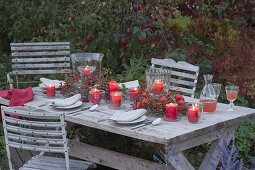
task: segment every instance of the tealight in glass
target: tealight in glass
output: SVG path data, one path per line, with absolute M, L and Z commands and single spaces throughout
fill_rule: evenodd
M 203 114 L 203 104 L 199 102 L 190 102 L 192 103 L 188 103 L 187 106 L 187 113 L 188 121 L 191 123 L 199 123 L 201 121 Z
M 123 93 L 119 91 L 115 91 L 117 92 L 111 92 L 110 95 L 110 107 L 113 109 L 121 109 L 121 108 L 123 101 Z

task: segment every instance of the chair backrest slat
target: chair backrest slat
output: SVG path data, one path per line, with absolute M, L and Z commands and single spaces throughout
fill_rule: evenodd
M 56 75 L 57 74 L 67 74 L 71 72 L 70 53 L 70 46 L 69 42 L 38 42 L 33 43 L 10 43 L 11 50 L 12 66 L 12 71 L 8 74 L 17 76 L 16 77 L 17 88 L 19 82 L 25 82 L 17 80 L 19 79 L 17 78 L 22 76 L 20 75 L 43 75 L 48 74 L 46 75 L 52 74 Z
M 198 78 L 199 71 L 199 67 L 191 64 L 184 61 L 175 62 L 174 60 L 170 59 L 157 59 L 153 58 L 151 59 L 152 67 L 167 69 L 166 68 L 171 70 L 171 77 L 170 81 L 171 85 L 170 86 L 170 90 L 181 92 L 185 95 L 187 95 L 193 97 L 194 97 L 194 95 Z

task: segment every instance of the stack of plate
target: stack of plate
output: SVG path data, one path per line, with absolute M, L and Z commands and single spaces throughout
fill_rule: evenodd
M 82 105 L 82 101 L 80 101 L 81 97 L 81 95 L 79 94 L 77 94 L 73 96 L 68 98 L 62 99 L 57 99 L 53 100 L 50 102 L 50 106 L 51 106 L 58 109 L 70 109 L 78 107 Z
M 108 119 L 115 121 L 116 123 L 125 124 L 132 124 L 141 122 L 146 120 L 147 118 L 147 116 L 145 116 L 145 113 L 148 111 L 144 109 L 138 109 L 136 110 L 127 112 L 117 113 L 116 113 L 111 117 Z

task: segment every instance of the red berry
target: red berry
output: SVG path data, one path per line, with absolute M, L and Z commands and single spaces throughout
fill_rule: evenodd
M 126 47 L 128 44 L 128 40 L 125 36 L 121 36 L 119 39 L 119 43 L 124 47 Z
M 149 103 L 149 100 L 147 98 L 143 98 L 145 99 L 142 99 L 141 103 L 142 101 L 142 105 L 145 105 Z
M 159 34 L 156 34 L 152 35 L 152 41 L 156 43 L 160 41 L 161 40 L 161 36 Z
M 137 110 L 138 109 L 142 107 L 142 106 L 141 102 L 137 102 L 136 105 Z
M 167 98 L 164 96 L 163 95 L 160 99 L 160 103 L 165 104 L 167 102 Z
M 86 37 L 86 42 L 88 43 L 92 42 L 95 38 L 94 35 L 90 34 L 89 33 Z
M 146 39 L 142 37 L 138 37 L 137 40 L 138 44 L 144 44 L 146 41 Z
M 143 97 L 147 97 L 149 95 L 145 92 L 143 92 L 142 95 Z
M 84 41 L 80 41 L 79 46 L 82 50 L 85 46 L 85 42 Z
M 177 101 L 184 100 L 183 96 L 179 94 L 177 94 L 176 93 L 175 98 Z
M 180 100 L 179 99 L 178 104 L 182 106 L 183 104 L 184 106 L 185 102 L 184 100 Z

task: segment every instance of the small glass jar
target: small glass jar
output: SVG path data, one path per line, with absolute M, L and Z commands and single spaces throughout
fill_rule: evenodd
M 188 103 L 187 106 L 187 111 L 188 121 L 191 123 L 199 123 L 201 121 L 203 113 L 203 104 L 199 102 L 190 102 L 192 103 Z
M 123 101 L 123 93 L 119 91 L 115 91 L 117 92 L 111 92 L 110 95 L 110 105 L 112 109 L 121 109 Z
M 135 102 L 138 97 L 139 97 L 140 93 L 140 89 L 137 87 L 133 87 L 135 88 L 131 88 L 128 90 L 129 98 L 130 101 Z
M 170 104 L 166 104 L 165 109 L 165 120 L 168 121 L 177 121 L 179 120 L 178 111 L 178 104 L 176 103 L 168 103 Z
M 89 101 L 93 104 L 100 104 L 100 103 L 102 99 L 105 99 L 105 92 L 104 90 L 100 90 L 96 88 L 92 88 L 89 93 Z

